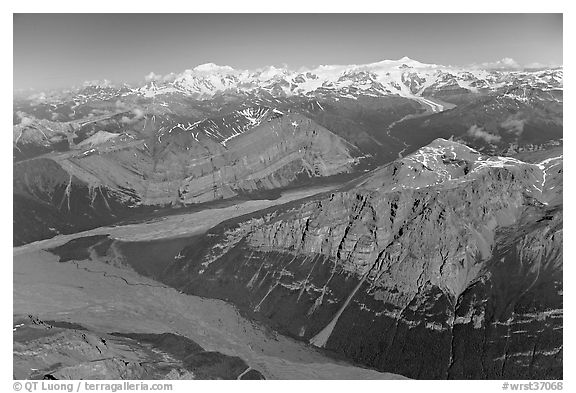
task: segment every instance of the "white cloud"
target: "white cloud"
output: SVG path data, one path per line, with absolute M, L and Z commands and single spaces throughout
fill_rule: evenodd
M 518 70 L 522 68 L 522 66 L 512 58 L 508 57 L 492 62 L 486 62 L 478 64 L 473 64 L 469 67 L 476 69 L 495 70 Z
M 92 80 L 84 81 L 83 84 L 84 87 L 112 87 L 113 83 L 109 80 L 105 79 L 101 80 Z
M 174 81 L 177 77 L 178 75 L 172 72 L 172 73 L 167 74 L 162 77 L 162 81 L 165 82 L 170 82 Z
M 528 69 L 528 70 L 541 69 L 554 68 L 559 66 L 551 63 L 547 64 L 538 62 L 533 62 L 528 64 L 522 65 L 512 58 L 506 57 L 499 60 L 491 62 L 486 62 L 474 64 L 469 65 L 470 68 L 476 69 L 491 70 L 510 71 Z
M 164 75 L 153 73 L 155 72 L 151 72 L 143 78 L 146 80 L 144 81 L 149 82 L 172 82 L 182 74 L 177 74 L 173 72 Z M 187 71 L 191 72 L 193 71 L 189 70 Z
M 499 142 L 502 138 L 498 135 L 494 135 L 486 131 L 484 131 L 482 127 L 478 127 L 477 125 L 472 125 L 468 130 L 466 134 L 471 137 L 477 139 L 482 139 L 488 143 Z
M 45 92 L 41 92 L 39 93 L 35 93 L 29 96 L 28 99 L 34 101 L 43 101 L 47 99 L 47 96 Z
M 523 133 L 524 129 L 525 120 L 516 118 L 512 116 L 510 116 L 510 117 L 500 124 L 500 126 L 504 128 L 507 131 L 515 134 L 519 136 Z
M 138 121 L 140 119 L 144 117 L 145 113 L 144 111 L 138 108 L 131 109 L 131 113 L 135 115 L 131 118 L 127 116 L 122 116 L 121 120 L 121 123 L 129 125 L 134 123 Z
M 143 116 L 144 118 L 144 111 L 138 108 L 134 108 L 132 111 L 132 113 L 136 116 L 133 119 L 133 120 L 137 120 L 142 118 Z
M 128 109 L 128 105 L 124 103 L 119 99 L 115 102 L 116 109 L 117 107 L 120 110 L 124 110 Z
M 158 81 L 162 79 L 162 75 L 156 74 L 154 72 L 150 72 L 149 74 L 145 76 L 145 81 L 147 82 L 154 81 Z
M 532 70 L 536 70 L 554 68 L 559 67 L 559 65 L 551 63 L 545 64 L 546 63 L 534 62 L 533 63 L 525 64 L 524 69 Z

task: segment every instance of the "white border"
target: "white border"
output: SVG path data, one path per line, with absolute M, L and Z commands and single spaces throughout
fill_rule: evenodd
M 564 13 L 564 45 L 565 91 L 564 100 L 566 109 L 564 121 L 565 151 L 569 153 L 574 149 L 574 102 L 573 51 L 568 46 L 575 46 L 574 23 L 572 2 L 553 1 L 539 2 L 485 0 L 473 2 L 446 0 L 438 2 L 418 0 L 399 2 L 356 0 L 352 2 L 338 2 L 301 0 L 271 1 L 219 1 L 215 2 L 171 1 L 139 1 L 121 2 L 117 0 L 103 0 L 92 2 L 66 1 L 34 1 L 11 1 L 1 19 L 3 54 L 12 53 L 12 13 L 97 12 L 181 13 L 214 12 L 239 13 L 284 12 L 331 13 L 357 13 L 370 12 L 395 13 L 481 12 Z M 292 392 L 300 389 L 352 392 L 362 389 L 383 391 L 452 392 L 480 392 L 501 391 L 501 381 L 314 381 L 218 382 L 195 381 L 191 383 L 175 382 L 175 391 L 187 392 L 208 389 L 212 391 L 259 391 Z M 12 172 L 8 170 L 12 165 L 11 135 L 10 131 L 12 115 L 12 83 L 6 79 L 12 74 L 12 62 L 6 59 L 1 63 L 4 79 L 2 95 L 5 125 L 2 138 L 2 174 L 7 178 L 4 192 L 0 194 L 4 216 L 10 218 L 2 223 L 0 240 L 3 264 L 1 294 L 5 319 L 1 326 L 2 379 L 0 385 L 2 391 L 12 391 L 12 290 L 12 198 L 8 188 L 12 181 Z M 569 245 L 576 244 L 572 225 L 575 221 L 574 209 L 569 202 L 565 207 L 564 300 L 564 349 L 564 391 L 575 391 L 574 380 L 570 371 L 574 366 L 574 341 L 571 334 L 574 326 L 574 292 L 569 284 L 574 281 L 573 252 Z M 570 202 L 574 194 L 574 159 L 568 153 L 563 163 L 568 175 L 564 180 L 565 199 Z

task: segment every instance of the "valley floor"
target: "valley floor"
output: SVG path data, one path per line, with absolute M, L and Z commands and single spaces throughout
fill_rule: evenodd
M 162 217 L 135 223 L 113 226 L 101 227 L 86 231 L 67 235 L 61 235 L 48 239 L 35 242 L 14 248 L 15 255 L 33 248 L 41 249 L 58 246 L 76 238 L 107 234 L 118 240 L 131 241 L 142 241 L 193 235 L 204 232 L 219 223 L 228 219 L 315 195 L 335 189 L 341 184 L 332 184 L 327 186 L 305 188 L 287 191 L 278 198 L 270 200 L 265 199 L 244 201 L 237 204 L 221 207 Z
M 247 201 L 231 206 L 160 218 L 152 221 L 113 227 L 103 227 L 81 233 L 64 235 L 14 248 L 13 255 L 14 299 L 13 312 L 15 321 L 31 314 L 41 320 L 52 320 L 79 324 L 101 334 L 114 332 L 127 333 L 174 333 L 191 339 L 208 351 L 216 351 L 243 359 L 251 368 L 260 372 L 268 379 L 398 379 L 403 377 L 358 367 L 333 359 L 320 351 L 301 342 L 281 336 L 242 317 L 234 306 L 222 301 L 187 295 L 125 268 L 115 267 L 97 260 L 58 262 L 58 256 L 44 250 L 66 243 L 72 239 L 105 233 L 116 239 L 134 241 L 169 238 L 200 233 L 227 219 L 328 191 L 336 186 L 332 186 L 288 191 L 276 200 Z M 27 360 L 18 359 L 18 375 L 27 375 Z
M 387 373 L 382 373 L 357 367 L 332 359 L 303 343 L 278 335 L 243 318 L 233 306 L 222 301 L 186 295 L 128 270 L 114 267 L 98 261 L 89 261 L 60 263 L 57 256 L 43 250 L 31 248 L 14 253 L 14 300 L 13 311 L 15 319 L 31 314 L 43 320 L 54 320 L 79 324 L 101 333 L 119 332 L 124 333 L 173 333 L 190 338 L 208 351 L 217 351 L 227 355 L 240 357 L 253 369 L 258 370 L 268 379 L 396 379 L 403 377 Z

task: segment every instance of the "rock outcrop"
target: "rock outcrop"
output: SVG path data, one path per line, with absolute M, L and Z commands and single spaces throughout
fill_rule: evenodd
M 374 171 L 353 185 L 319 199 L 273 209 L 218 226 L 195 245 L 181 251 L 178 259 L 168 263 L 162 280 L 189 293 L 231 301 L 251 317 L 263 320 L 281 332 L 340 353 L 365 365 L 415 378 L 562 378 L 562 152 L 552 151 L 538 162 L 530 163 L 509 157 L 490 157 L 452 141 L 438 140 L 407 157 Z
M 242 359 L 217 352 L 206 351 L 199 345 L 187 338 L 173 333 L 155 334 L 133 333 L 97 333 L 83 326 L 68 322 L 58 321 L 42 321 L 32 315 L 27 318 L 19 318 L 15 321 L 14 332 L 14 376 L 18 379 L 104 379 L 108 380 L 123 379 L 265 379 L 260 373 L 247 365 Z

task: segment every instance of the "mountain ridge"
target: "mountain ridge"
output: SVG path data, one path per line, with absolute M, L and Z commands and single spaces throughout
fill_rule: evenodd
M 96 251 L 100 257 L 112 258 L 188 294 L 232 302 L 247 317 L 264 323 L 280 333 L 339 354 L 367 366 L 413 378 L 438 379 L 504 379 L 562 378 L 562 239 L 563 235 L 562 200 L 562 151 L 558 148 L 523 154 L 522 158 L 488 156 L 452 140 L 438 139 L 427 146 L 333 190 L 224 221 L 203 234 L 190 239 L 190 246 L 171 250 L 168 257 L 157 256 L 148 266 L 137 252 L 143 244 L 109 240 Z M 75 248 L 72 241 L 61 249 L 81 255 Z M 440 176 L 428 176 L 424 165 Z
M 540 69 L 489 70 L 467 66 L 449 66 L 421 63 L 406 56 L 398 60 L 386 60 L 365 64 L 339 65 L 322 65 L 306 70 L 294 70 L 284 67 L 268 66 L 252 70 L 236 69 L 211 63 L 205 63 L 179 73 L 172 73 L 162 76 L 151 72 L 146 78 L 147 84 L 143 85 L 139 83 L 131 89 L 125 85 L 117 86 L 109 81 L 86 81 L 82 88 L 115 89 L 148 97 L 167 94 L 184 94 L 200 99 L 209 99 L 217 93 L 229 90 L 244 91 L 263 90 L 285 95 L 305 95 L 319 92 L 323 90 L 346 92 L 353 98 L 355 93 L 349 93 L 350 88 L 361 90 L 366 94 L 379 95 L 398 95 L 411 98 L 419 96 L 427 89 L 435 89 L 452 85 L 473 91 L 480 89 L 491 90 L 510 85 L 508 79 L 512 77 L 526 81 L 545 81 L 550 89 L 562 89 L 563 69 L 559 67 Z M 408 84 L 406 78 L 410 79 L 411 87 L 406 88 Z
M 562 351 L 561 338 L 552 329 L 544 342 L 514 341 L 514 349 L 510 349 L 510 329 L 528 331 L 529 337 L 538 337 L 537 330 L 546 326 L 561 330 L 562 259 L 562 158 L 555 153 L 534 163 L 507 158 L 487 158 L 454 142 L 439 140 L 431 146 L 368 174 L 363 182 L 318 198 L 220 225 L 195 246 L 183 249 L 178 260 L 171 263 L 162 278 L 166 282 L 192 294 L 221 298 L 234 303 L 252 317 L 265 321 L 283 333 L 344 354 L 353 359 L 383 371 L 389 371 L 415 378 L 532 378 L 541 373 L 558 377 L 560 370 L 556 354 Z M 436 148 L 435 156 L 451 158 L 439 166 L 459 168 L 470 165 L 469 181 L 452 184 L 449 178 L 436 185 L 434 178 L 421 188 L 402 188 L 391 191 L 381 187 L 394 173 L 397 163 L 415 158 L 413 165 L 422 165 L 422 154 Z M 480 347 L 478 355 L 469 357 L 462 353 L 468 342 Z M 545 195 L 539 191 L 544 183 L 555 195 Z M 421 346 L 437 348 L 434 352 L 417 350 Z M 524 368 L 526 362 L 540 365 L 535 368 Z M 495 365 L 491 370 L 480 367 L 485 363 Z M 539 314 L 556 316 L 538 320 Z M 452 148 L 463 147 L 454 157 Z M 538 345 L 538 350 L 528 351 L 534 345 Z

